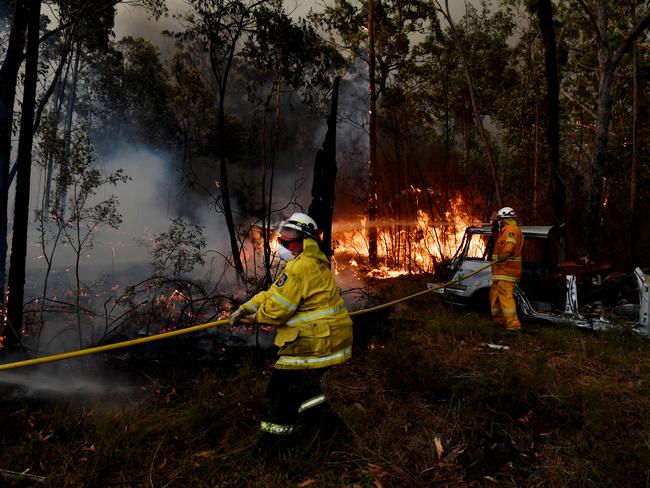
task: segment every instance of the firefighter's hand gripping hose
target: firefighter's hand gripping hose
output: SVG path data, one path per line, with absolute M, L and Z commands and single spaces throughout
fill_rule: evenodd
M 0 364 L 0 371 L 35 365 L 45 363 L 52 362 L 118 349 L 161 340 L 218 326 L 229 325 L 229 319 L 223 319 L 173 331 L 126 341 L 46 356 L 3 364 Z M 490 263 L 466 275 L 461 275 L 460 277 L 435 287 L 425 290 L 373 307 L 361 310 L 350 312 L 350 316 L 354 316 L 377 311 L 420 296 L 437 291 L 448 286 L 462 281 L 490 267 L 493 263 Z

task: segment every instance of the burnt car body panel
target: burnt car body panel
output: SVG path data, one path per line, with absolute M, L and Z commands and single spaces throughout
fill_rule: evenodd
M 611 292 L 611 282 L 621 283 L 621 274 L 614 273 L 603 279 L 603 271 L 607 270 L 606 266 L 597 267 L 587 263 L 557 262 L 558 246 L 555 228 L 551 226 L 520 226 L 524 239 L 522 251 L 523 264 L 522 277 L 515 291 L 518 313 L 522 319 L 569 325 L 596 330 L 609 329 L 616 324 L 605 317 L 603 309 L 603 298 L 608 294 L 613 301 L 619 297 Z M 470 305 L 489 312 L 489 291 L 492 284 L 490 264 L 494 239 L 492 227 L 488 224 L 467 227 L 462 241 L 447 267 L 446 281 L 452 283 L 435 290 L 443 295 L 447 302 L 458 305 Z M 634 272 L 639 298 L 638 319 L 633 329 L 639 334 L 650 338 L 650 294 L 647 276 L 638 267 Z M 579 305 L 582 301 L 586 304 L 581 311 Z
M 440 291 L 449 302 L 461 305 L 475 305 L 480 302 L 480 308 L 487 307 L 486 301 L 492 282 L 490 265 L 494 240 L 491 225 L 467 227 L 459 247 L 449 263 L 447 270 L 447 279 L 456 282 Z M 519 286 L 526 294 L 529 300 L 548 299 L 552 297 L 555 303 L 563 297 L 563 287 L 558 286 L 554 277 L 556 268 L 554 232 L 553 226 L 520 226 L 524 237 L 522 279 Z

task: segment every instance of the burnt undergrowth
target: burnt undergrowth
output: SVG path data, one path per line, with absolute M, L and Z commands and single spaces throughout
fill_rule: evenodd
M 47 486 L 559 486 L 647 486 L 650 474 L 650 342 L 625 332 L 589 333 L 581 330 L 528 324 L 524 335 L 510 336 L 493 328 L 488 318 L 467 310 L 447 307 L 428 295 L 384 311 L 356 317 L 354 360 L 325 374 L 324 385 L 338 418 L 338 431 L 327 441 L 302 433 L 280 459 L 260 460 L 253 453 L 273 351 L 247 348 L 215 348 L 214 354 L 198 357 L 185 342 L 125 359 L 115 355 L 102 358 L 102 369 L 114 376 L 121 372 L 133 380 L 127 387 L 102 393 L 38 396 L 11 385 L 2 385 L 0 452 L 0 469 L 41 476 Z M 382 302 L 422 289 L 423 282 L 401 279 L 376 283 L 374 295 Z M 9 486 L 39 486 L 36 481 L 4 476 Z

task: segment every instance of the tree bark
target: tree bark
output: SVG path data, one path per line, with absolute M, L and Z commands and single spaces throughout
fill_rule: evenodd
M 234 1 L 233 4 L 223 5 L 218 5 L 216 13 L 207 11 L 203 13 L 208 33 L 210 60 L 211 68 L 218 85 L 219 100 L 218 105 L 218 141 L 217 148 L 220 165 L 220 182 L 219 186 L 222 199 L 222 207 L 229 235 L 229 239 L 234 267 L 238 277 L 243 280 L 245 276 L 244 269 L 240 254 L 240 248 L 237 236 L 237 229 L 235 225 L 230 197 L 230 192 L 225 141 L 226 134 L 225 115 L 225 100 L 230 72 L 238 43 L 243 32 L 249 15 L 253 8 L 261 2 L 257 2 L 247 7 Z M 221 17 L 231 9 L 231 15 L 237 16 L 229 27 L 219 24 Z M 219 37 L 219 29 L 228 29 L 232 29 L 229 35 L 227 46 L 222 46 L 223 42 Z M 215 15 L 215 19 L 210 19 L 211 15 Z
M 56 190 L 59 200 L 56 204 L 60 212 L 62 218 L 65 218 L 67 194 L 67 187 L 68 181 L 67 174 L 69 170 L 68 162 L 70 157 L 72 135 L 75 105 L 76 105 L 79 76 L 79 68 L 82 51 L 82 47 L 81 42 L 77 41 L 71 85 L 66 110 L 66 116 L 64 124 L 63 140 L 64 144 L 64 152 L 60 172 L 63 177 L 59 179 L 59 184 L 64 186 Z
M 38 77 L 39 37 L 41 0 L 32 0 L 30 5 L 23 99 L 17 161 L 17 177 L 15 203 L 12 245 L 8 286 L 9 292 L 7 312 L 9 327 L 7 337 L 8 343 L 17 343 L 20 339 L 20 332 L 22 328 L 22 316 L 25 276 L 25 264 L 27 248 L 27 240 L 29 216 L 29 206 L 34 116 L 36 101 L 36 89 Z
M 317 222 L 319 229 L 323 232 L 321 244 L 321 249 L 328 259 L 332 257 L 332 223 L 335 198 L 335 187 L 337 171 L 336 152 L 336 141 L 338 94 L 340 79 L 337 75 L 334 80 L 330 113 L 328 119 L 328 128 L 322 148 L 318 150 L 315 161 L 312 188 L 312 200 L 308 212 L 311 217 Z
M 375 78 L 375 61 L 374 20 L 375 0 L 368 1 L 368 47 L 369 83 L 368 87 L 369 137 L 368 180 L 368 247 L 369 263 L 376 268 L 378 262 L 377 241 L 377 193 L 376 170 L 377 161 L 376 140 L 376 101 Z
M 239 277 L 243 279 L 244 275 L 243 265 L 241 259 L 239 245 L 237 239 L 237 232 L 233 216 L 229 192 L 228 172 L 227 165 L 227 158 L 225 152 L 225 113 L 223 97 L 222 95 L 219 102 L 218 117 L 218 130 L 219 136 L 218 147 L 220 162 L 220 187 L 225 218 L 229 236 L 234 267 Z
M 445 0 L 445 9 L 443 10 L 438 3 L 438 9 L 446 19 L 449 25 L 455 45 L 458 51 L 465 76 L 471 103 L 473 113 L 479 133 L 485 147 L 486 153 L 490 166 L 491 175 L 493 180 L 495 201 L 499 207 L 503 206 L 499 181 L 498 177 L 496 156 L 495 156 L 493 147 L 488 134 L 484 127 L 476 99 L 473 82 L 463 47 L 454 23 L 451 17 L 449 10 L 448 0 Z
M 6 53 L 0 72 L 0 337 L 2 337 L 5 324 L 6 312 L 5 306 L 6 266 L 6 260 L 8 248 L 7 236 L 8 228 L 8 194 L 11 181 L 10 172 L 13 121 L 16 90 L 19 69 L 23 59 L 29 16 L 29 0 L 22 0 L 17 2 Z
M 596 4 L 596 12 L 591 11 L 586 3 L 579 1 L 595 25 L 597 38 L 599 79 L 598 105 L 596 123 L 596 132 L 591 164 L 591 186 L 588 200 L 587 215 L 584 228 L 584 251 L 593 258 L 599 254 L 599 246 L 597 240 L 603 192 L 603 179 L 605 175 L 605 167 L 609 125 L 611 117 L 612 99 L 611 88 L 615 72 L 624 54 L 630 50 L 637 39 L 650 25 L 650 9 L 646 13 L 625 38 L 623 43 L 612 53 L 609 45 L 608 28 L 608 10 L 606 0 L 598 0 Z
M 557 54 L 557 48 L 553 18 L 553 7 L 550 0 L 537 0 L 537 12 L 544 49 L 545 74 L 547 89 L 547 106 L 548 174 L 553 212 L 553 220 L 558 232 L 559 242 L 558 256 L 560 260 L 565 260 L 567 255 L 565 225 L 566 187 L 560 175 L 560 152 L 559 97 L 560 93 Z
M 632 45 L 632 149 L 630 175 L 630 220 L 629 224 L 630 232 L 630 239 L 628 239 L 627 262 L 628 268 L 634 266 L 637 258 L 636 253 L 636 243 L 638 240 L 640 227 L 637 223 L 638 219 L 638 212 L 637 208 L 638 200 L 638 118 L 639 108 L 638 85 L 638 63 L 636 46 Z M 636 23 L 636 1 L 633 1 L 632 8 L 632 17 L 633 23 Z

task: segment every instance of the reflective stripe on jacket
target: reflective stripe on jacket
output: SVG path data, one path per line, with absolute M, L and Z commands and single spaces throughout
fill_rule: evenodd
M 505 224 L 498 236 L 495 244 L 492 256 L 492 281 L 504 281 L 517 282 L 520 280 L 522 272 L 522 258 L 523 236 L 521 231 L 514 219 L 505 219 Z
M 288 262 L 282 274 L 268 290 L 259 293 L 241 306 L 250 313 L 256 313 L 256 322 L 276 326 L 277 330 L 275 344 L 280 347 L 279 353 L 280 357 L 275 366 L 279 369 L 314 369 L 342 363 L 351 357 L 352 334 L 352 323 L 329 266 L 329 262 L 313 239 L 305 238 L 302 253 Z

